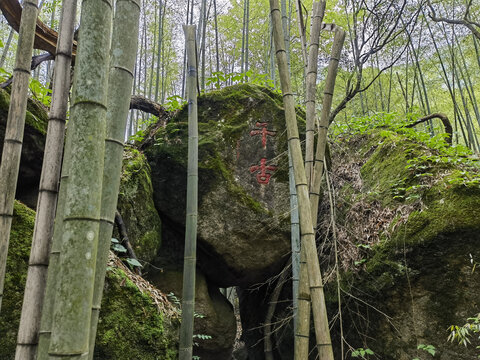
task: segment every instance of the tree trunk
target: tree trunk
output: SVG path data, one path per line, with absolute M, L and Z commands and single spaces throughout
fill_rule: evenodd
M 14 201 L 20 163 L 28 94 L 28 87 L 30 75 L 30 68 L 37 15 L 37 0 L 25 0 L 23 5 L 17 49 L 15 67 L 13 73 L 14 80 L 12 90 L 4 141 L 2 157 L 0 168 L 0 311 L 2 302 L 9 240 L 13 214 Z
M 51 108 L 49 116 L 44 158 L 42 168 L 37 205 L 37 211 L 24 296 L 22 311 L 17 341 L 15 360 L 33 360 L 36 354 L 41 315 L 44 299 L 47 274 L 56 207 L 64 140 L 65 127 L 68 105 L 68 96 L 71 80 L 70 72 L 74 29 L 77 4 L 76 0 L 66 0 L 63 2 L 57 49 Z
M 189 134 L 188 147 L 187 199 L 186 210 L 186 223 L 185 246 L 183 278 L 182 305 L 182 319 L 180 333 L 179 356 L 180 360 L 192 360 L 193 332 L 195 297 L 196 249 L 198 193 L 198 141 L 197 88 L 197 64 L 195 46 L 195 33 L 196 27 L 194 26 L 184 26 L 184 30 L 186 39 L 188 66 L 188 80 L 187 84 L 188 94 L 188 130 Z

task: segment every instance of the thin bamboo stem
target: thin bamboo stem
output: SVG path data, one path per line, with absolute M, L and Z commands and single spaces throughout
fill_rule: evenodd
M 38 12 L 37 5 L 37 0 L 24 0 L 21 18 L 15 65 L 13 72 L 13 83 L 4 140 L 2 156 L 0 167 L 0 311 L 2 301 L 6 268 L 6 264 L 10 233 L 13 215 L 14 201 L 20 163 L 28 94 L 28 88 L 30 76 L 30 69 L 36 21 Z
M 335 35 L 325 85 L 323 103 L 320 121 L 318 127 L 318 138 L 315 159 L 313 182 L 313 186 L 310 194 L 312 219 L 316 229 L 320 189 L 322 177 L 323 176 L 325 152 L 327 140 L 327 134 L 329 123 L 329 117 L 331 109 L 339 61 L 345 38 L 345 31 L 338 26 L 335 31 Z
M 180 360 L 192 360 L 193 335 L 195 291 L 196 243 L 198 207 L 198 128 L 197 97 L 197 65 L 195 39 L 196 25 L 184 26 L 187 50 L 188 76 L 187 80 L 188 102 L 188 134 L 189 132 L 188 145 L 187 196 L 186 205 L 186 223 L 185 246 L 183 280 L 182 303 L 182 319 L 180 333 L 179 356 Z
M 319 42 L 321 26 L 325 11 L 326 1 L 320 1 L 313 4 L 314 13 L 313 13 L 309 53 L 307 70 L 306 75 L 306 136 L 305 167 L 307 179 L 307 183 L 310 190 L 311 180 L 313 176 L 314 148 L 314 136 L 316 112 L 316 96 L 317 82 L 318 62 Z
M 290 75 L 288 70 L 282 25 L 281 20 L 281 12 L 279 8 L 278 0 L 270 0 L 270 5 L 274 34 L 277 62 L 280 76 L 284 105 L 287 128 L 287 135 L 291 151 L 297 191 L 298 197 L 302 246 L 305 250 L 306 255 L 309 281 L 318 351 L 321 359 L 333 360 L 333 351 L 332 349 L 323 289 L 323 283 L 321 275 L 312 222 L 309 197 L 304 165 L 296 118 L 294 97 L 291 89 L 290 80 Z
M 17 342 L 15 360 L 29 360 L 35 358 L 38 340 L 38 335 L 44 298 L 56 207 L 64 140 L 65 127 L 68 105 L 68 94 L 70 86 L 70 71 L 74 29 L 77 4 L 77 0 L 64 0 L 61 10 L 61 16 L 54 75 L 52 101 L 49 117 L 45 149 L 40 182 L 36 217 L 23 303 Z

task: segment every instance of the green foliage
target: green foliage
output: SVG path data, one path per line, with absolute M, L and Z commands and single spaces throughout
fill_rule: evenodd
M 0 82 L 3 82 L 10 78 L 12 75 L 11 73 L 7 71 L 3 68 L 0 68 Z
M 127 249 L 122 245 L 120 244 L 119 240 L 115 238 L 111 238 L 111 250 L 117 253 L 118 256 L 120 256 L 127 253 Z M 132 258 L 126 257 L 128 258 L 122 258 L 129 266 L 132 269 L 136 267 L 142 268 L 143 267 L 139 261 L 133 258 Z
M 269 87 L 274 89 L 274 82 L 270 79 L 268 74 L 255 73 L 251 70 L 242 73 L 236 72 L 226 74 L 220 71 L 212 73 L 212 75 L 206 79 L 206 85 L 209 86 L 214 85 L 216 89 L 220 89 L 222 83 L 226 83 L 231 82 L 235 83 L 246 82 L 256 85 Z
M 145 121 L 139 121 L 138 125 L 140 129 L 134 134 L 129 137 L 128 140 L 129 143 L 138 143 L 143 141 L 146 134 L 149 126 L 154 124 L 158 122 L 158 117 L 153 115 L 148 117 Z
M 471 343 L 470 338 L 475 334 L 479 340 L 480 338 L 480 313 L 475 316 L 468 318 L 466 323 L 462 326 L 452 325 L 448 328 L 450 333 L 447 340 L 453 343 L 457 343 L 466 347 Z M 475 347 L 480 350 L 480 345 Z M 476 356 L 480 359 L 480 355 Z
M 167 111 L 175 111 L 180 109 L 186 104 L 186 100 L 184 100 L 181 96 L 175 95 L 174 95 L 167 98 L 168 101 L 164 104 L 164 108 L 165 107 Z
M 367 348 L 366 349 L 362 348 L 358 348 L 352 351 L 352 357 L 364 359 L 367 359 L 369 355 L 374 355 L 374 353 L 371 349 Z
M 51 103 L 52 91 L 52 90 L 45 86 L 39 81 L 36 79 L 32 77 L 31 79 L 30 77 L 29 87 L 34 97 L 44 104 L 45 106 L 49 107 Z
M 435 356 L 436 350 L 435 346 L 431 345 L 419 344 L 417 347 L 417 349 L 422 350 L 428 353 L 432 356 Z

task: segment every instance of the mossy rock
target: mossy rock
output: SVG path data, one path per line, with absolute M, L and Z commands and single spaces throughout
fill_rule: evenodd
M 344 329 L 348 343 L 354 347 L 370 348 L 379 358 L 386 360 L 408 360 L 426 357 L 426 352 L 416 349 L 419 344 L 434 345 L 439 359 L 474 359 L 477 353 L 475 346 L 463 347 L 447 342 L 449 325 L 463 325 L 467 318 L 478 313 L 480 293 L 480 272 L 472 270 L 472 262 L 480 258 L 480 220 L 477 210 L 480 206 L 480 187 L 476 179 L 480 172 L 475 160 L 471 161 L 460 156 L 446 155 L 446 151 L 430 148 L 425 144 L 401 133 L 385 129 L 377 129 L 365 135 L 358 135 L 343 142 L 335 155 L 333 172 L 341 175 L 332 181 L 338 189 L 338 198 L 342 199 L 337 205 L 339 228 L 349 229 L 350 237 L 344 238 L 343 248 L 349 247 L 349 251 L 359 251 L 363 258 L 343 275 L 342 288 L 355 297 L 345 296 L 349 308 L 344 310 Z M 336 286 L 330 283 L 327 289 L 327 299 L 333 312 L 336 305 Z M 353 181 L 354 171 L 361 176 Z M 358 244 L 365 247 L 358 250 Z
M 9 248 L 8 251 L 4 292 L 0 314 L 0 359 L 8 360 L 14 359 L 17 335 L 23 299 L 23 293 L 25 285 L 30 249 L 30 245 L 32 238 L 35 219 L 35 212 L 21 203 L 16 201 L 14 205 L 14 209 Z
M 38 186 L 40 178 L 48 119 L 47 109 L 40 103 L 33 99 L 28 99 L 21 159 L 18 181 L 16 197 L 31 207 L 36 206 L 36 200 L 38 193 Z M 5 89 L 0 89 L 0 157 L 3 150 L 3 145 L 5 134 L 5 130 L 10 103 L 10 88 Z
M 126 147 L 124 153 L 122 175 L 117 207 L 122 217 L 127 229 L 129 239 L 137 257 L 144 264 L 150 264 L 155 257 L 161 245 L 161 221 L 154 204 L 153 199 L 153 192 L 150 167 L 144 155 L 134 148 Z
M 148 294 L 141 291 L 127 276 L 124 270 L 113 267 L 107 272 L 106 283 L 97 335 L 95 351 L 95 359 L 155 360 L 160 359 L 176 359 L 178 318 L 171 318 L 160 312 L 154 301 Z M 19 202 L 15 202 L 14 213 L 7 264 L 6 280 L 0 316 L 0 360 L 14 360 L 17 333 L 19 324 L 31 242 L 35 218 L 35 212 Z
M 197 336 L 194 341 L 198 344 L 193 349 L 193 355 L 199 356 L 201 360 L 230 360 L 233 348 L 237 330 L 237 326 L 233 308 L 229 301 L 220 293 L 219 289 L 208 283 L 206 277 L 197 269 L 195 283 L 195 307 L 194 332 Z M 163 271 L 157 271 L 149 275 L 149 280 L 158 288 L 166 292 L 174 294 L 180 302 L 181 298 L 183 283 L 183 274 L 181 270 L 166 269 Z M 206 335 L 211 338 L 202 339 L 199 335 Z
M 174 360 L 178 358 L 177 350 L 178 346 L 178 336 L 177 332 L 179 325 L 179 319 L 170 319 L 160 312 L 150 296 L 140 291 L 136 284 L 129 278 L 123 270 L 112 267 L 107 270 L 106 280 L 100 318 L 98 327 L 94 358 L 100 360 L 115 360 L 119 359 L 132 360 Z
M 210 280 L 223 287 L 237 285 L 248 286 L 265 280 L 277 272 L 285 261 L 290 249 L 288 166 L 284 111 L 281 96 L 269 89 L 248 84 L 241 84 L 205 94 L 198 98 L 199 130 L 199 143 L 198 156 L 199 160 L 198 231 L 198 264 Z M 188 109 L 184 106 L 165 127 L 159 128 L 154 136 L 154 142 L 146 146 L 145 153 L 151 166 L 155 205 L 164 221 L 164 225 L 172 227 L 178 235 L 178 242 L 182 243 L 185 223 L 185 205 L 187 174 L 187 127 Z M 164 242 L 173 242 L 164 237 Z M 299 112 L 301 122 L 303 114 Z M 158 265 L 163 266 L 159 259 Z

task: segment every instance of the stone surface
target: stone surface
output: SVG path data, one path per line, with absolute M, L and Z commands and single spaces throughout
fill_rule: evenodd
M 197 338 L 193 339 L 199 345 L 194 347 L 194 355 L 199 356 L 201 360 L 230 360 L 233 348 L 237 327 L 232 305 L 228 301 L 220 292 L 218 288 L 208 285 L 204 275 L 197 270 L 195 289 L 195 314 L 200 315 L 195 317 L 194 322 L 194 335 L 208 335 L 212 338 L 204 340 Z M 168 270 L 153 273 L 149 276 L 149 280 L 158 288 L 165 292 L 174 294 L 181 301 L 183 278 L 182 271 Z
M 161 221 L 153 202 L 153 192 L 150 167 L 143 154 L 134 148 L 126 147 L 123 156 L 123 164 L 122 175 L 117 207 L 125 224 L 130 242 L 135 253 L 140 262 L 148 269 L 148 264 L 150 264 L 155 257 L 161 245 Z M 114 236 L 118 236 L 116 226 Z
M 289 227 L 289 200 L 284 116 L 280 96 L 267 89 L 245 84 L 205 94 L 199 98 L 199 169 L 198 264 L 209 280 L 222 287 L 237 285 L 248 286 L 265 280 L 278 271 L 290 252 Z M 166 225 L 179 235 L 178 239 L 163 239 L 167 244 L 177 241 L 183 242 L 182 236 L 185 220 L 186 173 L 187 153 L 187 109 L 183 108 L 165 128 L 159 129 L 155 135 L 155 142 L 146 148 L 145 152 L 151 166 L 155 205 Z M 158 264 L 162 267 L 162 259 L 158 259 Z
M 36 207 L 41 170 L 42 166 L 48 118 L 47 112 L 44 106 L 35 100 L 29 99 L 27 105 L 27 109 L 21 159 L 17 185 L 16 198 L 20 200 L 32 208 Z M 0 157 L 3 150 L 3 145 L 10 101 L 10 96 L 9 91 L 0 88 Z
M 118 359 L 133 360 L 154 360 L 159 359 L 172 360 L 176 358 L 178 344 L 177 333 L 179 326 L 178 317 L 170 316 L 170 313 L 162 313 L 151 295 L 145 289 L 141 290 L 130 278 L 128 269 L 122 269 L 112 265 L 107 272 L 105 290 L 97 335 L 95 353 L 95 360 L 111 360 Z M 35 217 L 35 212 L 19 202 L 15 202 L 13 222 L 7 264 L 7 269 L 4 296 L 0 316 L 0 360 L 13 360 L 15 356 L 15 350 L 17 334 L 19 324 L 31 242 Z M 171 304 L 166 303 L 164 307 L 172 308 Z
M 432 345 L 436 348 L 435 359 L 474 359 L 478 353 L 474 344 L 466 347 L 447 342 L 449 325 L 463 325 L 468 318 L 478 313 L 480 293 L 480 272 L 472 270 L 471 256 L 474 262 L 480 257 L 480 219 L 477 214 L 480 203 L 480 189 L 477 181 L 479 170 L 475 164 L 438 144 L 436 149 L 428 147 L 414 135 L 380 128 L 367 134 L 348 139 L 336 148 L 333 172 L 339 176 L 332 181 L 338 192 L 337 212 L 340 220 L 340 242 L 351 251 L 360 244 L 369 246 L 360 251 L 360 264 L 344 273 L 342 289 L 348 294 L 344 296 L 344 328 L 346 339 L 351 346 L 371 349 L 377 357 L 386 360 L 410 360 L 416 357 L 421 359 L 431 357 L 423 350 L 416 349 L 419 344 Z M 335 312 L 336 292 L 334 284 L 329 284 L 328 298 L 331 312 Z M 348 244 L 341 240 L 348 231 L 352 243 Z M 338 333 L 335 337 L 338 346 Z

